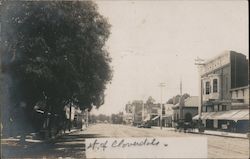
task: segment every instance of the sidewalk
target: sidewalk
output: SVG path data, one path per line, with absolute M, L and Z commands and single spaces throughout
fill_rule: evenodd
M 188 133 L 196 133 L 209 135 L 220 136 L 227 137 L 242 138 L 248 139 L 248 138 L 247 134 L 242 133 L 238 133 L 226 132 L 218 131 L 206 130 L 202 133 L 199 133 L 198 129 L 196 129 L 193 131 Z
M 189 130 L 188 132 L 188 130 L 185 132 L 190 133 L 200 134 L 209 135 L 219 136 L 228 137 L 241 138 L 248 139 L 248 137 L 246 133 L 239 133 L 225 132 L 219 131 L 205 130 L 205 131 L 201 133 L 197 130 L 199 129 L 195 129 L 191 131 Z M 163 130 L 170 131 L 175 131 L 175 128 L 171 127 L 162 127 Z M 160 129 L 160 127 L 152 127 L 152 129 Z
M 170 127 L 162 127 L 163 130 L 174 131 L 175 129 L 176 128 Z M 160 127 L 154 126 L 150 127 L 153 129 L 160 129 Z
M 21 142 L 21 136 L 10 137 L 6 138 L 1 137 L 1 141 L 2 147 L 11 148 L 25 148 L 25 149 L 36 145 L 37 144 L 41 144 L 50 142 L 54 142 L 52 141 L 55 140 L 60 137 L 80 130 L 76 129 L 72 129 L 71 131 L 67 130 L 66 129 L 65 133 L 58 134 L 57 136 L 47 139 L 42 139 L 36 135 L 38 134 L 36 133 L 31 133 L 27 135 L 26 134 L 25 141 L 23 142 Z

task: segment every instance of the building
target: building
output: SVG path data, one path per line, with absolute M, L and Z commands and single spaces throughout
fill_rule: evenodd
M 159 103 L 145 103 L 144 106 L 144 113 L 145 119 L 144 117 L 144 122 L 151 122 L 149 123 L 153 126 L 160 126 L 160 122 L 161 108 L 161 104 Z M 163 106 L 164 108 L 164 105 Z
M 216 129 L 229 131 L 244 132 L 248 131 L 247 125 L 249 124 L 249 85 L 248 72 L 249 74 L 248 65 L 249 62 L 245 55 L 238 53 L 234 51 L 226 51 L 226 52 L 206 62 L 202 65 L 200 69 L 201 83 L 201 96 L 202 104 L 201 109 L 201 113 L 192 119 L 200 119 L 207 129 Z
M 166 104 L 164 105 L 163 116 L 163 125 L 166 127 L 172 127 L 173 125 L 173 120 L 174 122 L 173 115 L 174 113 L 172 108 L 173 108 L 174 105 L 172 104 Z
M 190 96 L 184 100 L 183 104 L 178 103 L 172 107 L 173 111 L 173 118 L 174 122 L 183 121 L 187 122 L 191 122 L 193 117 L 197 115 L 198 113 L 198 106 L 199 98 L 196 96 Z
M 123 121 L 125 124 L 132 125 L 133 123 L 133 108 L 131 104 L 129 103 L 127 104 L 126 104 L 125 108 L 125 112 L 123 117 Z
M 136 100 L 131 103 L 125 105 L 125 112 L 123 121 L 128 124 L 139 125 L 143 123 L 149 122 L 150 124 L 151 125 L 156 126 L 160 126 L 161 105 L 160 103 L 145 103 L 141 100 Z M 163 117 L 164 119 L 164 114 Z M 164 108 L 164 105 L 163 106 Z
M 133 125 L 137 125 L 142 123 L 143 119 L 142 118 L 143 114 L 142 113 L 143 105 L 143 101 L 140 100 L 136 100 L 132 102 L 132 115 L 133 115 L 132 117 L 133 121 Z

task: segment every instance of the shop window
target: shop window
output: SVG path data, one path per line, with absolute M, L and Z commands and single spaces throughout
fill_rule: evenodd
M 213 79 L 213 91 L 214 93 L 218 92 L 218 80 L 217 79 Z
M 210 92 L 210 82 L 206 82 L 206 94 L 209 94 Z
M 204 105 L 202 108 L 202 112 L 206 112 L 206 107 Z
M 218 105 L 214 105 L 214 111 L 217 112 L 218 110 Z
M 214 107 L 212 106 L 207 106 L 207 112 L 213 112 L 214 111 Z
M 226 111 L 227 110 L 227 106 L 226 105 L 222 105 L 222 111 Z
M 221 110 L 222 112 L 222 106 L 220 105 L 218 107 L 220 112 Z

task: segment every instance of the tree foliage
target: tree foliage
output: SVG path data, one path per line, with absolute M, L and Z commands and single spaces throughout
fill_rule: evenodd
M 186 99 L 191 96 L 187 93 L 184 93 L 182 96 L 178 95 L 175 96 L 171 98 L 167 101 L 167 104 L 174 104 L 175 105 L 179 103 L 182 105 L 184 105 L 185 98 Z
M 151 96 L 149 96 L 146 102 L 146 104 L 151 104 L 155 103 L 155 99 Z
M 112 71 L 110 65 L 111 59 L 108 53 L 104 48 L 105 43 L 110 34 L 109 30 L 110 26 L 106 19 L 97 12 L 97 7 L 93 2 L 87 1 L 80 2 L 78 1 L 40 1 L 32 2 L 24 1 L 20 2 L 16 1 L 7 1 L 2 4 L 4 8 L 2 12 L 2 25 L 4 45 L 4 50 L 1 58 L 4 72 L 10 74 L 13 80 L 13 84 L 11 97 L 17 106 L 21 102 L 25 102 L 28 108 L 32 109 L 37 102 L 45 101 L 48 110 L 54 112 L 60 112 L 67 103 L 73 103 L 83 109 L 90 108 L 94 105 L 98 107 L 104 103 L 104 92 L 106 84 L 112 79 Z

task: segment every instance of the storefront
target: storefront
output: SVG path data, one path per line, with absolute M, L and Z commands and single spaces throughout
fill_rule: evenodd
M 249 110 L 247 109 L 241 109 L 239 110 L 234 110 L 215 112 L 206 112 L 201 114 L 200 119 L 201 119 L 203 124 L 205 125 L 206 129 L 211 129 L 234 132 L 240 132 L 244 133 L 249 131 Z M 195 115 L 197 116 L 193 117 L 193 120 L 199 120 L 199 115 Z

